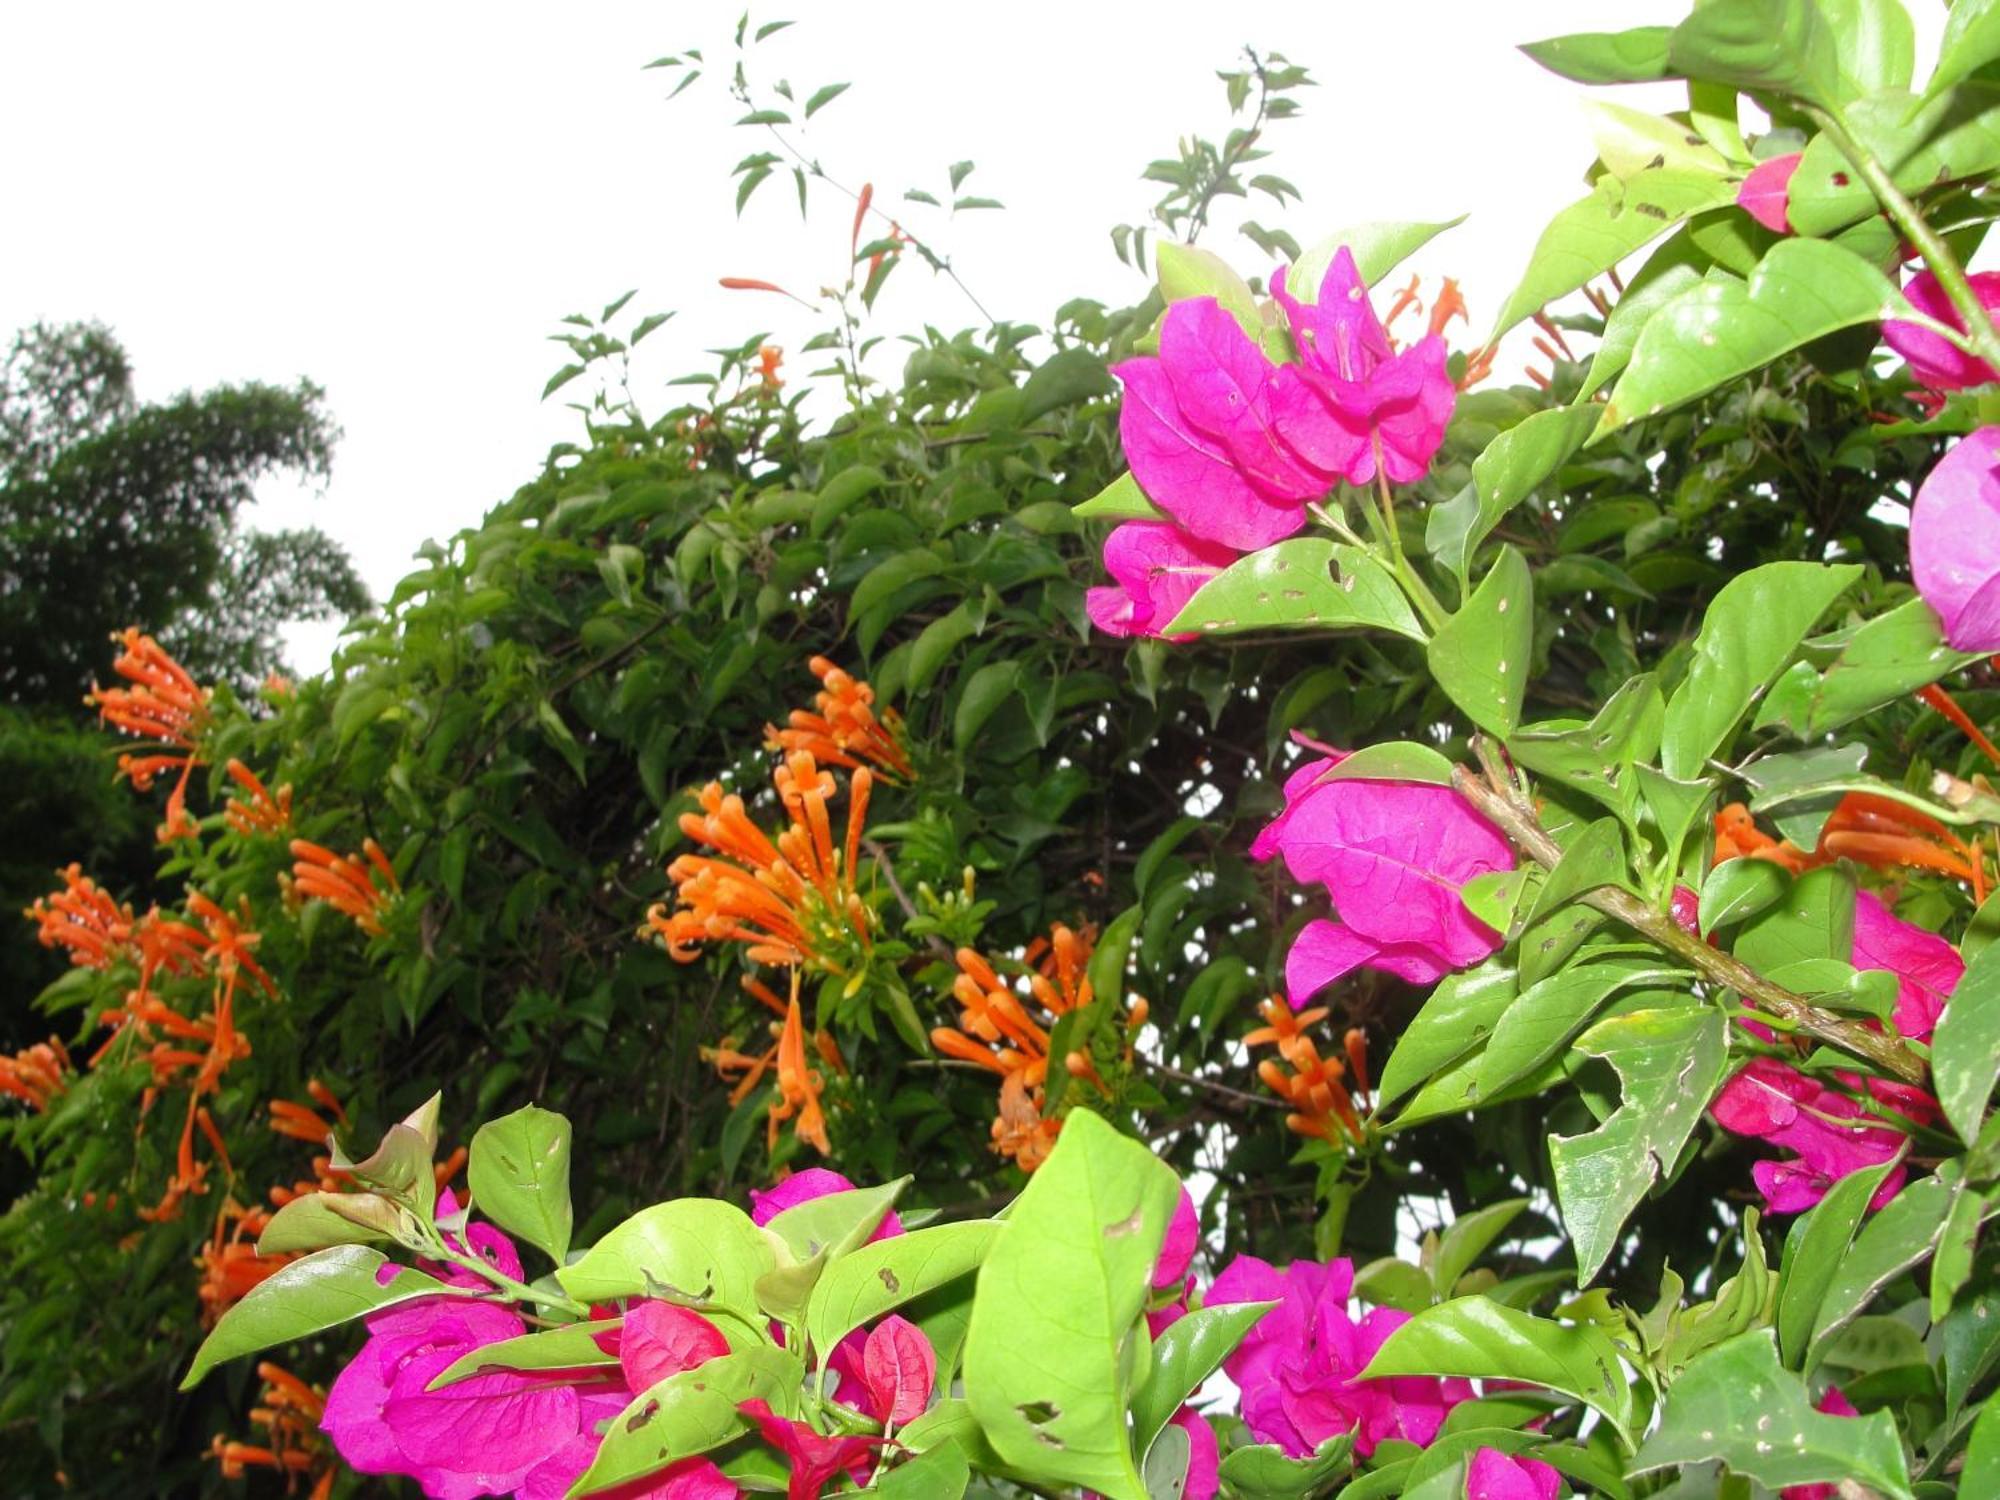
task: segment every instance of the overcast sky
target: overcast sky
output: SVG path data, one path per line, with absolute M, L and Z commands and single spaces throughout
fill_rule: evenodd
M 773 298 L 716 290 L 720 275 L 761 277 L 807 290 L 844 275 L 847 215 L 829 198 L 803 227 L 788 183 L 771 182 L 738 220 L 728 167 L 765 144 L 759 130 L 735 128 L 721 68 L 668 104 L 674 74 L 641 65 L 691 45 L 727 60 L 739 5 L 702 0 L 646 4 L 72 4 L 0 7 L 0 138 L 8 143 L 10 226 L 0 241 L 0 331 L 38 320 L 102 319 L 125 341 L 146 398 L 230 380 L 317 380 L 345 434 L 323 494 L 269 490 L 260 524 L 318 524 L 346 544 L 379 597 L 426 537 L 451 535 L 534 474 L 549 445 L 575 433 L 575 416 L 538 394 L 564 354 L 546 339 L 562 316 L 638 288 L 634 306 L 680 313 L 648 342 L 641 401 L 670 404 L 658 382 L 706 362 L 700 350 L 765 330 L 793 349 L 817 328 L 811 314 Z M 1158 190 L 1137 174 L 1188 130 L 1219 137 L 1228 124 L 1216 72 L 1247 43 L 1309 67 L 1320 84 L 1270 137 L 1273 169 L 1303 190 L 1304 204 L 1252 211 L 1307 243 L 1356 220 L 1471 218 L 1418 263 L 1459 277 L 1482 330 L 1552 211 L 1579 194 L 1590 151 L 1578 88 L 1539 70 L 1512 45 L 1551 34 L 1676 19 L 1678 0 L 1259 0 L 1148 7 L 1037 0 L 974 8 L 928 0 L 819 0 L 752 15 L 800 22 L 755 50 L 755 72 L 807 91 L 840 80 L 854 87 L 816 116 L 804 141 L 831 174 L 894 206 L 911 186 L 940 193 L 951 161 L 978 163 L 963 191 L 1002 199 L 1004 213 L 909 214 L 997 317 L 1040 322 L 1070 296 L 1134 301 L 1144 283 L 1111 255 L 1109 226 L 1141 219 Z M 906 265 L 878 304 L 875 332 L 977 320 L 957 289 Z M 1206 241 L 1251 273 L 1267 269 L 1251 243 L 1222 233 Z M 298 666 L 323 665 L 329 630 L 298 638 Z M 1675 108 L 1672 88 L 1616 91 L 1627 103 Z M 1942 7 L 1916 7 L 1928 58 Z

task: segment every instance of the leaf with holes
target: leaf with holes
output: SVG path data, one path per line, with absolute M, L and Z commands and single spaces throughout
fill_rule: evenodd
M 1408 603 L 1388 570 L 1363 549 L 1314 537 L 1289 539 L 1241 558 L 1203 585 L 1164 630 L 1169 635 L 1192 632 L 1223 635 L 1251 629 L 1321 629 L 1351 627 L 1381 629 L 1420 640 L 1424 637 Z

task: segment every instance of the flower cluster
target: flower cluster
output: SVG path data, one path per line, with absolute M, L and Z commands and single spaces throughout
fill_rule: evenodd
M 149 791 L 160 774 L 178 769 L 179 775 L 167 800 L 165 820 L 157 832 L 161 842 L 191 836 L 197 831 L 185 805 L 188 779 L 200 760 L 198 741 L 210 718 L 208 694 L 172 656 L 136 627 L 129 627 L 111 637 L 123 646 L 112 667 L 130 686 L 109 688 L 95 686 L 84 702 L 98 709 L 102 721 L 133 737 L 155 740 L 166 748 L 154 753 L 119 756 L 118 771 L 139 791 Z
M 285 1478 L 288 1490 L 301 1479 L 309 1485 L 305 1500 L 329 1500 L 337 1474 L 332 1448 L 320 1429 L 328 1394 L 272 1362 L 260 1361 L 255 1370 L 263 1385 L 259 1403 L 249 1411 L 249 1422 L 265 1431 L 265 1442 L 256 1445 L 216 1436 L 210 1450 L 225 1478 L 241 1479 L 253 1468 L 270 1469 Z
M 1348 753 L 1316 746 L 1326 754 L 1302 763 L 1284 783 L 1285 808 L 1254 840 L 1250 853 L 1261 861 L 1281 856 L 1295 881 L 1322 886 L 1333 902 L 1338 920 L 1316 919 L 1301 930 L 1286 959 L 1286 982 L 1292 1007 L 1302 1009 L 1320 989 L 1358 968 L 1367 966 L 1422 985 L 1479 962 L 1493 952 L 1502 938 L 1466 910 L 1460 891 L 1474 876 L 1513 869 L 1516 858 L 1505 837 L 1448 786 L 1358 778 L 1327 779 Z
M 68 1051 L 59 1038 L 51 1036 L 46 1043 L 36 1044 L 9 1056 L 0 1056 L 0 1095 L 10 1095 L 20 1100 L 37 1113 L 45 1112 L 53 1098 L 68 1086 L 73 1067 Z
M 766 748 L 783 755 L 803 751 L 813 756 L 818 763 L 854 770 L 868 765 L 876 772 L 907 782 L 914 776 L 900 717 L 892 710 L 875 711 L 875 693 L 868 683 L 852 676 L 821 655 L 810 659 L 809 668 L 822 685 L 811 710 L 793 710 L 785 728 L 766 725 Z
M 1061 1117 L 1047 1113 L 1047 1085 L 1053 1029 L 1060 1018 L 1089 1006 L 1095 997 L 1087 972 L 1095 934 L 1057 924 L 1047 939 L 1037 939 L 1024 956 L 1026 1001 L 974 950 L 962 947 L 955 955 L 959 971 L 951 991 L 961 1010 L 959 1026 L 934 1028 L 930 1039 L 941 1054 L 993 1071 L 1000 1079 L 998 1110 L 992 1129 L 992 1149 L 1031 1173 L 1045 1161 L 1061 1130 Z M 1073 1080 L 1094 1085 L 1100 1093 L 1110 1093 L 1103 1070 L 1112 1061 L 1080 1046 L 1065 1052 L 1061 1064 Z M 1143 997 L 1133 997 L 1126 1010 L 1122 1062 L 1130 1061 L 1129 1039 L 1147 1020 L 1149 1005 Z
M 1285 1124 L 1294 1133 L 1339 1147 L 1365 1144 L 1368 1132 L 1362 1116 L 1368 1107 L 1369 1079 L 1366 1063 L 1366 1035 L 1360 1028 L 1350 1028 L 1342 1039 L 1347 1061 L 1323 1058 L 1307 1029 L 1325 1018 L 1329 1011 L 1320 1006 L 1295 1013 L 1283 998 L 1273 994 L 1259 1008 L 1265 1024 L 1243 1038 L 1248 1046 L 1274 1045 L 1279 1057 L 1263 1059 L 1258 1066 L 1259 1079 L 1291 1107 Z M 1351 1068 L 1354 1082 L 1353 1093 L 1345 1081 Z M 1361 1095 L 1358 1107 L 1354 1092 Z
M 1779 1057 L 1755 1057 L 1728 1080 L 1710 1107 L 1713 1118 L 1730 1132 L 1760 1140 L 1789 1154 L 1753 1164 L 1752 1176 L 1772 1213 L 1799 1213 L 1817 1204 L 1834 1182 L 1854 1172 L 1889 1161 L 1901 1151 L 1905 1133 L 1884 1119 L 1885 1110 L 1920 1126 L 1936 1122 L 1936 1099 L 1913 1087 L 1842 1071 L 1829 1080 L 1804 1073 Z M 1963 961 L 1951 943 L 1900 918 L 1877 893 L 1865 890 L 1857 892 L 1850 960 L 1857 970 L 1891 972 L 1899 985 L 1890 1019 L 1898 1034 L 1925 1043 L 1964 972 Z M 1759 831 L 1745 809 L 1726 807 L 1717 819 L 1717 862 L 1736 857 L 1764 858 L 1802 869 L 1805 857 Z M 1894 1196 L 1907 1175 L 1899 1164 L 1887 1174 L 1872 1200 L 1877 1208 Z M 1876 814 L 1868 805 L 1847 817 L 1844 827 L 1851 837 L 1875 837 L 1857 824 Z M 1768 1041 L 1769 1030 L 1754 1022 L 1744 1024 Z M 1849 846 L 1845 851 L 1852 858 L 1874 845 Z M 1906 834 L 1880 836 L 1905 841 Z
M 1161 324 L 1158 355 L 1127 360 L 1112 370 L 1124 387 L 1119 436 L 1134 481 L 1170 522 L 1130 522 L 1115 529 L 1105 546 L 1105 564 L 1115 583 L 1088 591 L 1088 613 L 1101 630 L 1117 635 L 1159 635 L 1203 583 L 1237 558 L 1292 536 L 1307 524 L 1307 507 L 1337 484 L 1407 484 L 1423 476 L 1443 438 L 1456 399 L 1441 329 L 1464 305 L 1448 282 L 1424 337 L 1400 350 L 1372 305 L 1350 250 L 1340 249 L 1309 302 L 1287 285 L 1283 268 L 1272 277 L 1272 296 L 1288 327 L 1295 360 L 1276 364 L 1232 312 L 1210 296 L 1173 302 Z
M 393 866 L 374 838 L 364 839 L 362 856 L 344 856 L 304 839 L 291 839 L 289 847 L 295 861 L 286 894 L 294 900 L 320 899 L 354 921 L 368 935 L 378 937 L 383 934 L 382 915 L 402 887 Z

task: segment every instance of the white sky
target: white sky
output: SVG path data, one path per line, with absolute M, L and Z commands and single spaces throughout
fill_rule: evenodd
M 545 340 L 561 317 L 639 287 L 634 307 L 680 311 L 644 345 L 642 404 L 672 404 L 660 381 L 708 363 L 701 350 L 766 330 L 793 349 L 817 329 L 810 313 L 774 298 L 717 290 L 719 275 L 759 276 L 807 291 L 843 275 L 848 214 L 828 196 L 803 230 L 789 182 L 772 179 L 738 221 L 727 168 L 765 143 L 724 96 L 722 68 L 668 105 L 674 74 L 640 65 L 691 45 L 727 60 L 738 3 L 262 4 L 19 4 L 0 8 L 0 140 L 7 142 L 10 225 L 0 240 L 0 334 L 35 320 L 102 319 L 126 342 L 145 398 L 226 381 L 315 379 L 345 432 L 323 495 L 269 490 L 258 523 L 319 525 L 345 543 L 379 598 L 424 538 L 451 534 L 533 476 L 550 443 L 575 435 L 575 417 L 538 393 L 566 352 Z M 1307 244 L 1356 220 L 1472 218 L 1418 260 L 1425 272 L 1458 275 L 1482 332 L 1550 213 L 1579 194 L 1590 150 L 1576 87 L 1541 71 L 1512 45 L 1551 34 L 1675 20 L 1679 0 L 1250 0 L 1203 6 L 1033 0 L 974 8 L 923 0 L 810 0 L 752 15 L 800 22 L 757 49 L 755 67 L 799 92 L 842 79 L 854 86 L 811 123 L 808 147 L 838 179 L 874 182 L 879 205 L 894 206 L 908 186 L 939 193 L 950 161 L 979 164 L 962 191 L 1000 198 L 1008 209 L 942 222 L 912 204 L 909 214 L 997 316 L 1039 323 L 1076 294 L 1118 305 L 1138 298 L 1144 283 L 1111 255 L 1108 227 L 1140 220 L 1159 191 L 1137 173 L 1188 130 L 1219 138 L 1227 123 L 1216 71 L 1246 42 L 1308 66 L 1321 84 L 1273 134 L 1270 169 L 1296 183 L 1306 201 L 1282 213 L 1260 199 L 1250 214 Z M 957 290 L 906 264 L 877 304 L 876 332 L 976 321 Z M 1252 273 L 1269 269 L 1250 242 L 1218 232 L 1204 240 Z M 332 630 L 301 634 L 296 665 L 319 667 Z M 1615 91 L 1633 105 L 1676 108 L 1673 88 Z M 1929 58 L 1942 8 L 1915 6 Z

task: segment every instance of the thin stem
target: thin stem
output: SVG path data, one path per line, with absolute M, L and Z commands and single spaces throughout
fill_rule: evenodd
M 1896 1040 L 1855 1022 L 1829 1015 L 1795 993 L 1771 982 L 1736 958 L 1713 947 L 1640 898 L 1618 888 L 1605 888 L 1582 897 L 1584 903 L 1620 922 L 1660 948 L 1667 950 L 1718 986 L 1735 991 L 1758 1008 L 1795 1028 L 1908 1082 L 1921 1084 L 1927 1076 L 1925 1063 Z M 1501 777 L 1489 782 L 1462 766 L 1454 769 L 1454 786 L 1476 810 L 1501 829 L 1519 851 L 1551 870 L 1561 860 L 1561 849 L 1539 823 L 1532 804 Z
M 1434 632 L 1448 617 L 1439 601 L 1410 564 L 1404 550 L 1394 507 L 1393 494 L 1382 463 L 1382 446 L 1377 433 L 1372 438 L 1375 450 L 1377 492 L 1384 526 L 1392 555 L 1391 563 L 1405 590 Z
M 1975 354 L 1993 368 L 2000 371 L 2000 333 L 1984 305 L 1972 290 L 1965 270 L 1944 239 L 1922 215 L 1915 203 L 1899 188 L 1884 165 L 1856 139 L 1839 112 L 1806 105 L 1805 110 L 1831 138 L 1888 213 L 1904 236 L 1916 246 L 1963 322 Z
M 589 1307 L 569 1297 L 545 1292 L 521 1282 L 499 1270 L 482 1257 L 453 1248 L 427 1216 L 413 1215 L 414 1222 L 420 1226 L 429 1242 L 427 1249 L 433 1258 L 446 1260 L 476 1274 L 517 1300 L 557 1309 L 578 1317 L 588 1317 Z

